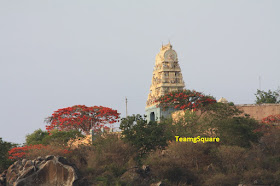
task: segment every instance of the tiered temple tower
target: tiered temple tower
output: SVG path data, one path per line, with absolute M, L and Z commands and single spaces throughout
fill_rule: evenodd
M 174 91 L 182 90 L 185 86 L 178 61 L 177 54 L 172 48 L 172 46 L 169 42 L 169 44 L 162 46 L 160 51 L 157 55 L 153 73 L 152 83 L 150 87 L 150 92 L 147 100 L 145 109 L 148 121 L 159 121 L 160 118 L 168 116 L 174 110 L 170 109 L 164 111 L 156 106 L 155 100 L 166 93 Z

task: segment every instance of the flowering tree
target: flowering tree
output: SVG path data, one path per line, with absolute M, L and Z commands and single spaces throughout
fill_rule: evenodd
M 118 119 L 120 114 L 117 111 L 107 107 L 99 106 L 88 107 L 84 105 L 76 105 L 71 107 L 60 109 L 54 112 L 51 116 L 46 119 L 46 122 L 50 124 L 46 126 L 46 130 L 50 131 L 56 128 L 60 130 L 69 130 L 71 129 L 80 130 L 87 134 L 89 134 L 89 132 L 92 127 L 94 128 L 98 128 L 102 126 L 107 123 L 111 124 L 117 122 Z
M 261 122 L 262 124 L 254 131 L 256 132 L 260 132 L 264 134 L 265 135 L 269 135 L 274 132 L 272 131 L 279 130 L 280 128 L 280 114 L 275 114 L 277 115 L 270 115 L 262 119 Z
M 46 154 L 60 155 L 64 155 L 69 153 L 71 152 L 64 147 L 54 147 L 50 145 L 45 145 L 39 144 L 37 145 L 32 145 L 20 147 L 15 147 L 11 149 L 8 151 L 9 155 L 9 159 L 16 160 L 26 158 L 30 158 L 31 156 L 35 156 L 32 158 L 39 156 L 48 155 Z
M 160 97 L 155 101 L 160 104 L 157 106 L 160 107 L 164 109 L 171 108 L 183 110 L 188 109 L 192 109 L 195 111 L 199 109 L 202 109 L 203 107 L 213 103 L 216 103 L 216 101 L 213 97 L 209 96 L 205 96 L 205 95 L 199 92 L 188 90 L 185 90 L 181 91 L 177 91 L 168 93 Z
M 271 124 L 280 124 L 280 114 L 276 114 L 278 115 L 271 115 L 262 119 L 262 123 Z

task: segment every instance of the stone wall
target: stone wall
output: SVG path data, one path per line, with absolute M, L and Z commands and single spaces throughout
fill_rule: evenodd
M 236 105 L 237 107 L 238 108 L 243 111 L 247 114 L 251 115 L 249 116 L 257 120 L 260 120 L 270 115 L 280 114 L 280 104 L 245 104 L 241 105 Z
M 244 104 L 240 105 L 236 105 L 237 108 L 243 111 L 245 112 L 243 113 L 250 115 L 250 117 L 255 119 L 257 120 L 261 120 L 266 117 L 270 115 L 273 115 L 280 114 L 280 104 Z M 172 113 L 172 118 L 176 120 L 179 118 L 184 116 L 184 111 L 180 110 Z M 197 113 L 200 114 L 202 113 Z

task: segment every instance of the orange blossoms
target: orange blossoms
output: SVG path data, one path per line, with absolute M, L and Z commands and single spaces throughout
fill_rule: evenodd
M 280 114 L 276 114 L 278 115 L 271 115 L 262 119 L 262 123 L 271 124 L 280 124 Z
M 216 101 L 213 97 L 209 96 L 206 96 L 199 92 L 188 90 L 184 90 L 182 91 L 177 91 L 168 93 L 160 97 L 155 101 L 159 103 L 158 107 L 160 107 L 164 109 L 172 108 L 182 110 L 188 109 L 192 109 L 195 111 L 199 109 L 201 109 L 205 106 L 214 103 L 216 103 Z
M 15 147 L 11 149 L 8 153 L 9 153 L 9 159 L 16 159 L 14 160 L 26 158 L 29 154 L 33 152 L 33 154 L 35 150 L 37 152 L 40 151 L 46 151 L 50 153 L 54 153 L 54 150 L 56 153 L 65 154 L 69 153 L 71 152 L 64 148 L 53 148 L 53 147 L 49 145 L 45 145 L 40 144 L 36 145 L 32 145 L 20 147 Z
M 46 126 L 46 130 L 50 131 L 54 129 L 64 130 L 68 130 L 73 129 L 80 130 L 88 134 L 91 128 L 98 128 L 104 125 L 105 124 L 111 124 L 117 122 L 120 114 L 117 111 L 107 107 L 99 106 L 88 107 L 84 105 L 76 105 L 74 106 L 61 109 L 60 109 L 54 112 L 51 117 L 49 117 L 45 120 L 50 124 Z

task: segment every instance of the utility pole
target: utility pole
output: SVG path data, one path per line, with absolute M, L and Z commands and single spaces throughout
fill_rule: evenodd
M 261 90 L 261 76 L 259 76 L 259 90 Z
M 126 109 L 126 118 L 128 115 L 127 108 L 127 104 L 128 102 L 126 97 L 125 96 Z

